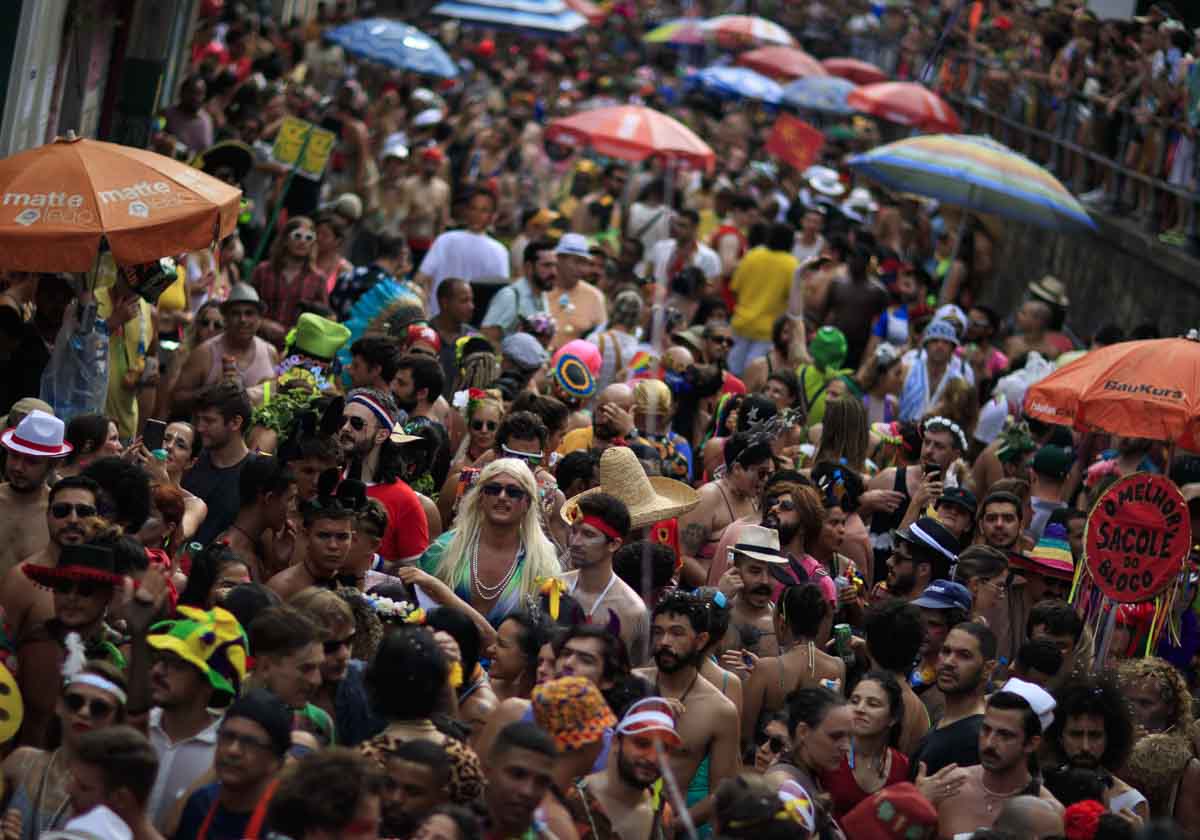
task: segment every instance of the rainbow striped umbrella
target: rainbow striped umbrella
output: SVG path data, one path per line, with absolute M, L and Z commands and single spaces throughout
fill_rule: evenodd
M 1095 225 L 1077 199 L 1047 170 L 998 142 L 984 136 L 940 134 L 914 137 L 888 144 L 851 158 L 849 167 L 892 189 L 926 196 L 979 213 L 992 214 L 1048 229 L 1064 231 L 1095 230 Z
M 657 44 L 666 44 L 682 46 L 694 46 L 704 44 L 708 38 L 703 25 L 705 20 L 695 17 L 682 17 L 665 22 L 644 35 L 643 40 L 648 43 Z

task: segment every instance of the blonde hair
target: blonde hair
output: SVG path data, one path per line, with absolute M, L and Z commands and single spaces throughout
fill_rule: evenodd
M 813 464 L 825 461 L 833 463 L 843 463 L 850 469 L 859 473 L 866 473 L 866 460 L 869 444 L 869 428 L 867 412 L 862 402 L 856 398 L 850 395 L 828 399 L 822 424 L 820 443 Z
M 978 418 L 979 411 L 978 390 L 961 378 L 953 378 L 947 382 L 936 406 L 924 418 L 939 416 L 945 417 L 957 423 L 970 440 Z
M 455 522 L 453 536 L 442 554 L 434 575 L 451 586 L 455 586 L 460 564 L 467 563 L 477 548 L 480 539 L 484 515 L 480 504 L 481 488 L 498 475 L 505 475 L 517 481 L 528 495 L 529 503 L 519 526 L 520 541 L 525 553 L 525 560 L 515 579 L 522 598 L 537 593 L 539 578 L 548 578 L 561 574 L 562 570 L 555 547 L 541 529 L 538 491 L 534 475 L 523 460 L 511 458 L 499 458 L 484 467 L 471 489 L 463 498 Z

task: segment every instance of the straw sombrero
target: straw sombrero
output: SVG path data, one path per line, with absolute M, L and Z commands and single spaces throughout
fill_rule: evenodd
M 628 508 L 632 528 L 641 528 L 656 522 L 676 517 L 693 509 L 700 501 L 698 492 L 683 482 L 663 477 L 647 477 L 635 453 L 628 447 L 621 446 L 607 448 L 600 458 L 599 469 L 600 486 L 574 496 L 563 505 L 560 516 L 570 525 L 578 515 L 578 499 L 589 494 L 603 492 L 620 499 Z

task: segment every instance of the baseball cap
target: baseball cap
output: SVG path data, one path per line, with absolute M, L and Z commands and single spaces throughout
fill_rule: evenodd
M 942 493 L 937 500 L 938 504 L 946 503 L 955 505 L 963 509 L 974 518 L 977 508 L 977 499 L 971 491 L 962 487 L 945 487 Z
M 915 606 L 936 610 L 957 608 L 969 612 L 972 605 L 972 597 L 968 589 L 961 584 L 953 581 L 939 579 L 931 582 L 917 599 L 912 602 Z

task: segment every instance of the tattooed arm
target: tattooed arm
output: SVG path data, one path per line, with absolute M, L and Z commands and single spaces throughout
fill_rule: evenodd
M 678 523 L 683 565 L 680 573 L 682 585 L 692 588 L 704 585 L 707 579 L 710 558 L 700 556 L 711 535 L 712 517 L 719 491 L 711 483 L 700 488 L 700 501 L 696 508 L 679 518 Z

